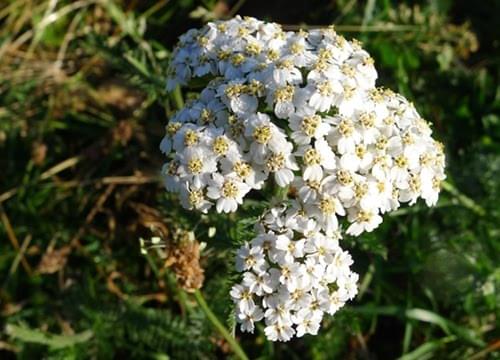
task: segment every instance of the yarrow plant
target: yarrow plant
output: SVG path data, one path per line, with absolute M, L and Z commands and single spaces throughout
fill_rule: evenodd
M 410 102 L 400 95 L 375 85 L 377 75 L 373 60 L 357 41 L 349 41 L 330 28 L 286 33 L 279 25 L 250 18 L 237 18 L 210 23 L 200 30 L 191 30 L 181 36 L 170 63 L 167 90 L 189 85 L 196 77 L 206 82 L 197 99 L 188 103 L 170 119 L 160 149 L 168 158 L 163 170 L 166 189 L 178 194 L 184 208 L 205 213 L 214 207 L 218 213 L 235 212 L 248 194 L 270 184 L 287 189 L 288 199 L 266 210 L 256 227 L 256 235 L 237 251 L 236 269 L 242 273 L 242 280 L 232 288 L 231 294 L 242 331 L 254 332 L 254 322 L 264 321 L 268 340 L 288 341 L 291 337 L 317 333 L 324 313 L 332 315 L 357 293 L 358 275 L 350 270 L 353 261 L 349 253 L 339 246 L 343 232 L 354 237 L 373 230 L 381 224 L 383 214 L 397 209 L 401 203 L 413 204 L 421 197 L 429 207 L 437 203 L 441 183 L 445 178 L 445 159 L 442 145 L 431 137 L 432 131 Z M 345 231 L 339 222 L 346 223 Z

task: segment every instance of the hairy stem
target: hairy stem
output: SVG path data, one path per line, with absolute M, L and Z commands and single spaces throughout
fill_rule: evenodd
M 238 358 L 244 360 L 248 360 L 247 356 L 236 340 L 219 320 L 209 307 L 200 291 L 198 289 L 193 293 L 196 300 L 209 320 L 224 338 L 228 343 Z

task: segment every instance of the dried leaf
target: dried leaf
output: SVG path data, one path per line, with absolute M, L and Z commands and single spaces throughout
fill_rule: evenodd
M 59 271 L 64 268 L 67 262 L 67 259 L 71 251 L 71 247 L 68 245 L 66 245 L 57 250 L 49 249 L 43 256 L 38 266 L 38 272 L 42 274 L 51 274 Z

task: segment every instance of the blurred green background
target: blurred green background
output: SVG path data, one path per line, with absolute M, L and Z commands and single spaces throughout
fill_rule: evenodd
M 335 24 L 338 32 L 349 38 L 358 38 L 372 55 L 379 73 L 378 85 L 398 91 L 415 103 L 422 116 L 434 124 L 434 136 L 445 144 L 448 178 L 437 206 L 429 210 L 421 203 L 386 216 L 383 225 L 373 233 L 345 239 L 344 246 L 354 253 L 355 269 L 361 276 L 360 295 L 339 313 L 325 320 L 318 336 L 309 336 L 284 344 L 266 342 L 261 328 L 253 335 L 236 333 L 237 341 L 250 359 L 500 359 L 499 305 L 500 273 L 500 2 L 492 0 L 471 1 L 433 0 L 426 1 L 356 0 L 321 1 L 111 0 L 2 0 L 0 9 L 0 359 L 101 359 L 124 358 L 159 359 L 203 359 L 238 358 L 221 327 L 232 333 L 231 302 L 228 294 L 233 278 L 233 252 L 237 244 L 251 236 L 251 225 L 264 203 L 250 200 L 238 215 L 230 217 L 192 214 L 181 210 L 175 197 L 165 194 L 158 176 L 163 160 L 158 148 L 168 118 L 191 93 L 167 94 L 164 89 L 168 59 L 178 36 L 190 28 L 202 26 L 206 21 L 242 14 L 284 24 L 287 29 Z M 160 235 L 167 242 L 167 250 L 141 255 L 139 239 Z

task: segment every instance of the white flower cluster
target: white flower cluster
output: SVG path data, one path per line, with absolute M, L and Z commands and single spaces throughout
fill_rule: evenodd
M 377 75 L 371 56 L 355 41 L 348 41 L 331 28 L 285 33 L 279 25 L 254 19 L 237 17 L 231 20 L 210 23 L 200 30 L 191 30 L 181 37 L 170 66 L 167 88 L 192 84 L 195 77 L 206 84 L 198 98 L 191 101 L 170 119 L 160 149 L 169 158 L 163 169 L 167 191 L 178 192 L 183 207 L 206 212 L 214 205 L 218 213 L 235 212 L 251 189 L 262 189 L 270 177 L 274 183 L 283 188 L 289 187 L 295 210 L 305 220 L 298 222 L 292 233 L 275 232 L 275 250 L 260 249 L 253 243 L 241 251 L 257 251 L 270 269 L 268 274 L 272 280 L 285 263 L 275 255 L 287 238 L 297 248 L 302 247 L 295 236 L 303 233 L 303 251 L 285 258 L 303 269 L 307 262 L 320 262 L 314 252 L 308 253 L 305 248 L 319 238 L 332 243 L 330 260 L 343 251 L 338 248 L 339 220 L 344 216 L 348 223 L 346 233 L 355 236 L 374 229 L 382 222 L 382 214 L 397 209 L 401 203 L 413 204 L 421 197 L 430 207 L 437 202 L 441 181 L 445 179 L 443 146 L 431 137 L 431 130 L 427 122 L 420 117 L 413 105 L 399 94 L 374 86 Z M 264 298 L 251 319 L 265 316 L 267 325 L 275 323 L 266 314 L 270 308 L 266 291 L 261 289 L 256 295 Z M 278 285 L 280 301 L 293 295 L 288 285 L 280 280 Z M 294 331 L 290 326 L 285 335 L 267 330 L 268 338 L 284 340 Z M 307 330 L 297 327 L 297 335 L 314 331 L 314 327 Z M 297 314 L 292 314 L 287 324 L 297 324 Z M 252 310 L 245 305 L 239 310 L 242 316 Z M 245 321 L 242 328 L 251 330 L 250 322 Z M 259 276 L 258 268 L 252 267 L 254 276 Z M 277 216 L 272 219 L 278 223 L 282 217 Z M 308 295 L 315 291 L 306 287 Z M 311 230 L 315 236 L 304 234 Z M 315 315 L 312 324 L 320 318 Z
M 268 339 L 274 341 L 287 341 L 295 335 L 299 338 L 305 334 L 317 334 L 324 313 L 332 315 L 357 294 L 358 275 L 349 269 L 353 261 L 350 254 L 339 247 L 340 232 L 326 237 L 315 220 L 305 218 L 293 207 L 280 206 L 271 209 L 257 226 L 257 236 L 238 250 L 236 264 L 237 270 L 243 272 L 243 279 L 241 283 L 233 286 L 231 296 L 236 305 L 237 319 L 243 331 L 254 332 L 254 322 L 264 319 L 266 325 L 265 332 Z

